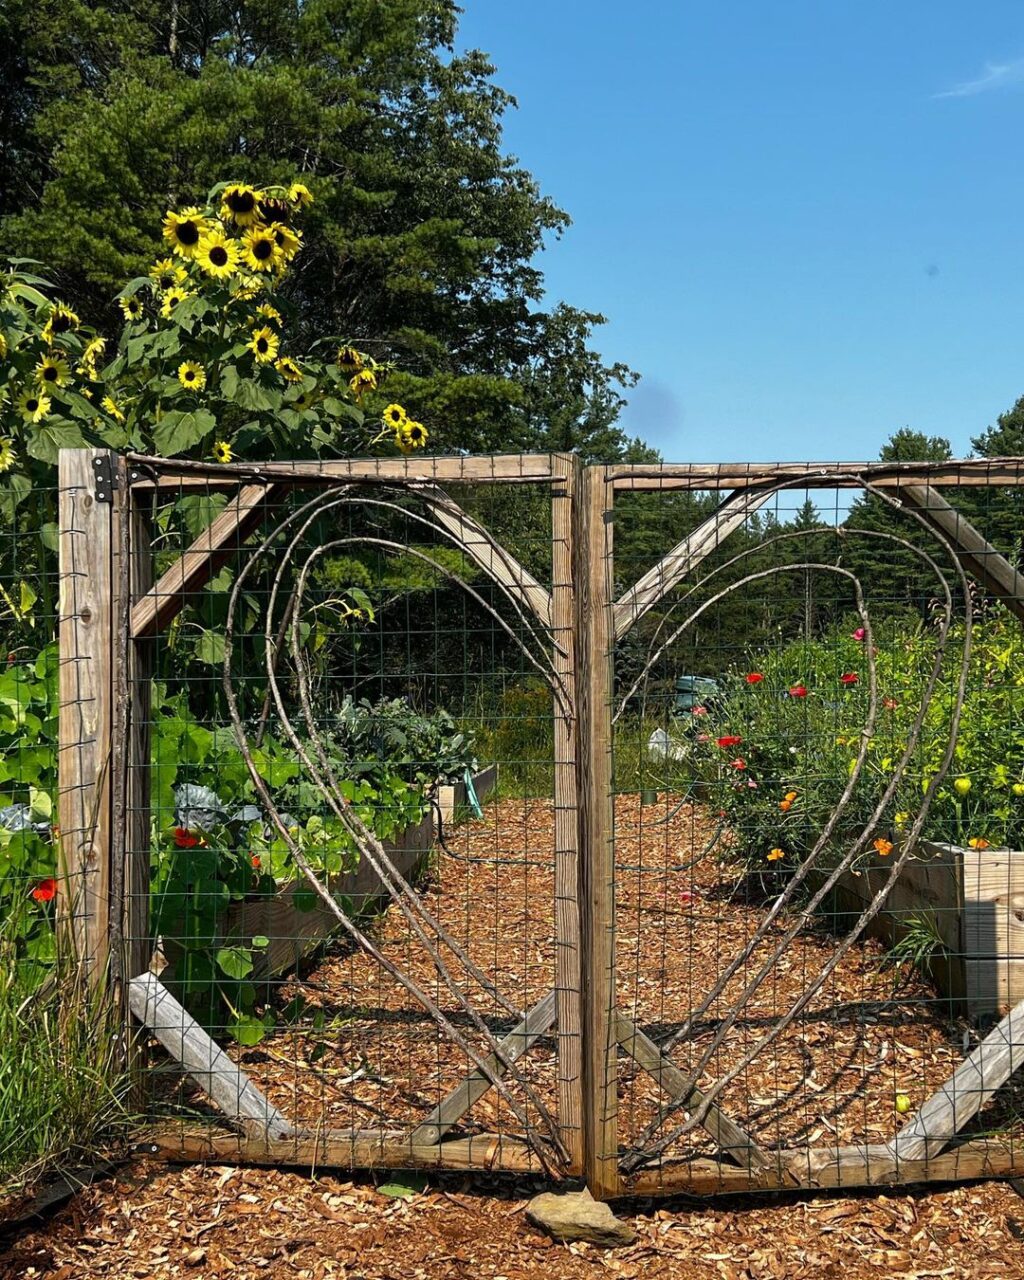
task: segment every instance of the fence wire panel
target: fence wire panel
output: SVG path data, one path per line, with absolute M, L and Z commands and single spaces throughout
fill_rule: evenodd
M 138 1006 L 152 1030 L 162 1017 L 174 1024 L 151 1053 L 151 1083 L 169 1122 L 162 1144 L 189 1152 L 224 1152 L 240 1142 L 224 1126 L 239 1118 L 278 1153 L 360 1164 L 456 1164 L 557 1169 L 567 1161 L 559 1127 L 555 992 L 554 642 L 552 627 L 552 494 L 548 483 L 469 484 L 331 483 L 307 469 L 298 488 L 283 477 L 242 487 L 243 514 L 215 478 L 139 471 L 132 499 L 151 539 L 156 585 L 133 606 L 134 627 L 147 661 L 135 674 L 150 745 L 136 761 L 141 846 L 128 854 L 149 861 L 148 911 L 136 913 L 150 975 L 134 986 Z M 223 1052 L 205 1070 L 182 1071 L 191 1021 Z M 185 573 L 213 546 L 215 570 Z M 268 1104 L 253 1127 L 250 1087 Z
M 618 1014 L 618 1143 L 624 1186 L 646 1191 L 879 1182 L 971 1174 L 1012 1163 L 1021 1139 L 1021 1084 L 1013 1072 L 1024 1055 L 1024 732 L 1024 585 L 1020 580 L 1022 490 L 972 472 L 960 486 L 950 463 L 936 485 L 895 479 L 830 489 L 814 467 L 744 477 L 741 467 L 713 490 L 683 468 L 645 468 L 638 484 L 622 479 L 615 502 L 614 829 Z

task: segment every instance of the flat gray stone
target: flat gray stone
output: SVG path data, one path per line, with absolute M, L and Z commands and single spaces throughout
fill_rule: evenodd
M 587 1189 L 577 1192 L 558 1194 L 548 1192 L 537 1195 L 527 1204 L 526 1213 L 529 1220 L 559 1241 L 584 1241 L 605 1247 L 621 1247 L 634 1243 L 637 1234 L 629 1224 L 616 1218 L 607 1204 L 594 1199 Z

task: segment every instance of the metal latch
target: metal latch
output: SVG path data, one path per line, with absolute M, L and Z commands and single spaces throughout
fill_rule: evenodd
M 93 462 L 96 485 L 95 500 L 100 503 L 112 504 L 116 480 L 113 463 L 114 454 L 107 452 L 96 455 Z

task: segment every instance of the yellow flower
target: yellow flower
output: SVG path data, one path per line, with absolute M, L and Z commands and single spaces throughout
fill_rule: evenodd
M 894 816 L 894 823 L 897 829 L 902 829 L 906 824 L 910 816 L 909 812 L 905 811 L 899 811 Z
M 61 387 L 67 385 L 71 379 L 69 366 L 65 360 L 46 355 L 37 365 L 34 372 L 34 377 L 37 384 L 42 387 Z
M 221 196 L 221 217 L 241 227 L 248 227 L 257 221 L 258 217 L 257 205 L 261 194 L 248 184 L 236 183 L 225 188 Z
M 265 286 L 261 278 L 247 274 L 243 275 L 241 273 L 233 279 L 233 296 L 235 300 L 243 302 L 251 300 L 258 296 Z
M 18 409 L 24 421 L 28 423 L 37 423 L 47 416 L 51 408 L 51 400 L 42 392 L 27 391 L 18 399 Z
M 197 391 L 202 390 L 206 382 L 206 374 L 201 365 L 193 361 L 187 361 L 180 364 L 177 371 L 179 381 L 184 389 Z
M 106 348 L 106 339 L 100 335 L 88 342 L 83 352 L 80 369 L 89 374 L 90 378 L 96 378 L 95 366 L 97 361 L 104 356 Z
M 71 309 L 64 304 L 58 302 L 52 307 L 47 322 L 42 331 L 42 338 L 48 345 L 52 345 L 55 337 L 78 328 L 80 323 L 79 318 Z
M 8 351 L 8 346 L 6 338 L 2 331 L 0 331 L 0 359 L 6 358 Z
M 300 208 L 305 208 L 313 203 L 313 196 L 309 189 L 304 184 L 297 182 L 293 182 L 289 187 L 287 193 L 287 197 L 290 202 Z
M 125 414 L 110 395 L 104 397 L 101 403 L 101 407 L 120 424 L 125 423 Z
M 873 846 L 880 855 L 884 857 L 890 855 L 894 847 L 892 842 L 885 838 L 879 837 L 873 842 Z
M 160 315 L 168 320 L 172 317 L 177 306 L 183 301 L 192 296 L 188 291 L 176 286 L 165 292 L 160 310 Z
M 783 859 L 785 856 L 785 852 L 780 848 L 776 847 L 771 849 L 767 855 L 767 861 L 774 862 Z
M 990 842 L 986 839 L 982 837 L 972 837 L 967 841 L 970 848 L 978 850 L 984 850 L 990 847 Z
M 277 358 L 279 347 L 279 337 L 273 330 L 265 326 L 254 332 L 248 345 L 258 363 L 265 364 L 273 362 Z
M 1024 796 L 1024 782 L 1017 782 L 1012 785 L 1012 791 L 1015 797 L 1020 797 Z
M 216 228 L 208 233 L 201 239 L 195 259 L 202 270 L 211 277 L 217 279 L 228 279 L 236 272 L 238 265 L 238 249 L 235 242 L 226 238 L 220 229 Z
M 428 432 L 422 423 L 410 420 L 399 430 L 400 442 L 403 447 L 409 450 L 413 450 L 424 446 L 428 438 Z
M 352 374 L 362 369 L 364 365 L 364 359 L 361 353 L 351 346 L 344 346 L 339 349 L 336 357 L 338 365 L 342 372 Z
M 375 374 L 370 369 L 362 369 L 349 380 L 349 387 L 358 401 L 366 391 L 376 389 L 377 383 Z
M 393 428 L 397 431 L 407 423 L 408 417 L 404 408 L 395 402 L 387 406 L 384 411 L 382 416 L 382 420 L 385 426 Z
M 895 1109 L 900 1114 L 907 1114 L 911 1110 L 912 1104 L 910 1097 L 903 1093 L 897 1093 L 895 1100 Z
M 165 290 L 174 286 L 184 284 L 187 278 L 187 270 L 182 266 L 177 264 L 170 258 L 165 258 L 153 264 L 148 274 L 160 290 Z
M 965 796 L 971 789 L 972 784 L 971 779 L 965 776 L 961 776 L 955 780 L 953 786 L 958 795 Z
M 255 270 L 267 272 L 275 269 L 280 256 L 275 237 L 269 229 L 259 226 L 255 226 L 246 231 L 243 237 L 243 258 Z
M 276 361 L 275 367 L 282 375 L 286 381 L 294 383 L 302 381 L 304 375 L 295 361 L 290 356 L 283 356 Z
M 13 447 L 13 441 L 8 437 L 0 437 L 0 473 L 6 472 L 13 466 L 17 459 L 17 454 Z
M 268 303 L 262 303 L 256 309 L 256 314 L 261 317 L 279 324 L 283 323 L 280 312 L 272 305 Z
M 213 446 L 212 453 L 215 460 L 221 463 L 228 463 L 232 461 L 233 455 L 229 442 L 221 440 L 216 442 Z
M 286 407 L 298 412 L 306 411 L 314 403 L 314 392 L 311 390 L 303 390 L 292 400 L 286 403 Z
M 267 230 L 273 236 L 278 250 L 284 261 L 290 261 L 295 257 L 301 246 L 301 234 L 281 222 L 273 222 Z
M 130 297 L 117 299 L 124 316 L 127 321 L 134 321 L 139 319 L 143 314 L 143 304 L 141 298 L 136 294 Z
M 197 253 L 201 239 L 207 232 L 209 225 L 207 220 L 196 206 L 190 206 L 179 213 L 168 211 L 163 221 L 163 235 L 175 253 L 180 257 L 191 258 Z

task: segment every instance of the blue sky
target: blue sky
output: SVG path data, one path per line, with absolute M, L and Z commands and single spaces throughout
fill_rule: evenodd
M 643 373 L 624 424 L 659 447 L 668 460 L 873 458 L 892 431 L 905 426 L 949 437 L 957 453 L 1024 392 L 1024 5 L 1018 0 L 969 5 L 959 0 L 859 0 L 702 1 L 465 0 L 459 43 L 487 50 L 498 66 L 496 80 L 520 100 L 506 122 L 506 143 L 575 222 L 541 257 L 550 295 L 609 316 L 598 345 Z

